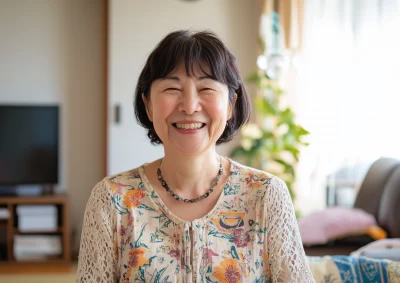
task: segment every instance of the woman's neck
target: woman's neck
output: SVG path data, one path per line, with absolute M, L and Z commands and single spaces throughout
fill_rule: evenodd
M 166 153 L 160 166 L 161 171 L 164 179 L 172 190 L 181 197 L 189 199 L 196 198 L 207 192 L 210 188 L 218 173 L 221 157 L 213 149 L 198 156 L 191 156 L 176 154 L 178 153 L 170 154 Z

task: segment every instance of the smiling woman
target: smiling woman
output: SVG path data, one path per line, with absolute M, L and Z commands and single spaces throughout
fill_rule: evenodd
M 149 57 L 138 81 L 135 100 L 135 111 L 137 119 L 141 125 L 148 129 L 148 135 L 152 143 L 158 144 L 163 143 L 157 135 L 150 117 L 144 111 L 146 101 L 150 99 L 151 88 L 172 95 L 183 95 L 183 90 L 187 91 L 196 89 L 203 98 L 208 96 L 208 99 L 215 99 L 214 95 L 223 102 L 229 102 L 229 108 L 232 112 L 236 112 L 232 119 L 228 119 L 225 129 L 217 141 L 217 144 L 230 141 L 238 128 L 248 121 L 250 114 L 250 101 L 240 76 L 235 58 L 218 38 L 213 34 L 205 32 L 191 35 L 187 32 L 174 32 L 165 38 L 157 47 Z M 184 105 L 189 106 L 197 106 L 189 98 Z M 196 84 L 190 86 L 191 82 Z M 194 110 L 186 109 L 190 112 Z M 228 106 L 217 105 L 221 107 Z M 147 98 L 142 100 L 141 97 Z
M 146 107 L 147 119 L 152 123 L 152 127 L 154 127 L 154 133 L 164 145 L 165 150 L 178 150 L 190 154 L 194 154 L 202 152 L 215 145 L 223 133 L 232 116 L 231 105 L 235 103 L 237 95 L 234 92 L 232 101 L 229 101 L 228 87 L 224 84 L 214 79 L 202 71 L 204 70 L 209 73 L 208 66 L 201 62 L 188 73 L 183 62 L 180 62 L 170 74 L 168 77 L 154 80 L 151 86 L 150 93 L 146 95 L 142 92 L 142 98 Z M 149 131 L 153 130 L 151 127 Z
M 210 32 L 175 31 L 166 36 L 150 55 L 138 80 L 135 99 L 135 111 L 138 122 L 148 131 L 148 137 L 153 144 L 162 144 L 164 148 L 164 157 L 131 170 L 107 177 L 97 184 L 93 190 L 86 209 L 82 235 L 78 269 L 78 282 L 295 282 L 314 282 L 305 258 L 291 200 L 285 183 L 279 178 L 268 173 L 244 166 L 216 153 L 216 145 L 229 141 L 238 129 L 248 121 L 250 113 L 250 101 L 236 65 L 236 59 L 216 35 Z

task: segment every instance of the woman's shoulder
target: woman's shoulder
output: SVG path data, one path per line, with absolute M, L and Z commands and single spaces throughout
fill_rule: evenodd
M 279 177 L 269 172 L 258 169 L 244 165 L 235 161 L 231 160 L 232 164 L 232 170 L 231 174 L 237 175 L 239 177 L 238 180 L 240 182 L 248 189 L 252 190 L 256 189 L 263 192 L 268 193 L 275 192 L 273 193 L 279 192 L 284 193 L 287 188 L 285 182 Z
M 120 183 L 129 184 L 137 182 L 141 180 L 141 172 L 143 169 L 144 164 L 140 166 L 123 172 L 122 172 L 111 175 L 108 176 L 104 178 L 105 181 L 110 182 L 116 182 Z
M 106 195 L 111 195 L 115 196 L 124 194 L 130 190 L 134 190 L 136 189 L 140 190 L 144 190 L 144 186 L 143 186 L 141 170 L 143 170 L 143 165 L 130 170 L 111 175 L 105 177 L 96 184 L 92 190 L 92 194 L 105 196 Z
M 268 172 L 255 168 L 245 165 L 233 160 L 229 160 L 232 162 L 232 167 L 231 174 L 239 176 L 242 181 L 244 180 L 249 182 L 257 180 L 262 180 L 266 182 L 266 184 L 269 184 L 273 182 L 279 182 L 277 183 L 283 182 L 283 180 L 277 176 L 269 172 Z

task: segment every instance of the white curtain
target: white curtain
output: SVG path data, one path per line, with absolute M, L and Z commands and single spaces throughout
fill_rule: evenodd
M 289 83 L 289 95 L 298 117 L 298 122 L 311 133 L 310 140 L 311 145 L 304 151 L 298 167 L 297 180 L 298 207 L 305 213 L 325 207 L 327 177 L 340 167 L 353 166 L 360 163 L 369 165 L 372 161 L 381 156 L 400 158 L 400 1 L 396 0 L 304 0 L 303 44 L 301 53 L 293 57 L 293 65 L 287 76 Z M 352 177 L 360 179 L 364 176 L 354 169 Z

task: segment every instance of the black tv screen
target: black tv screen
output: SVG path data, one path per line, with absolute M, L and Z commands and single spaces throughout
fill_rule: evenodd
M 20 106 L 0 105 L 0 185 L 37 184 L 57 184 L 58 180 L 59 118 L 59 106 Z

